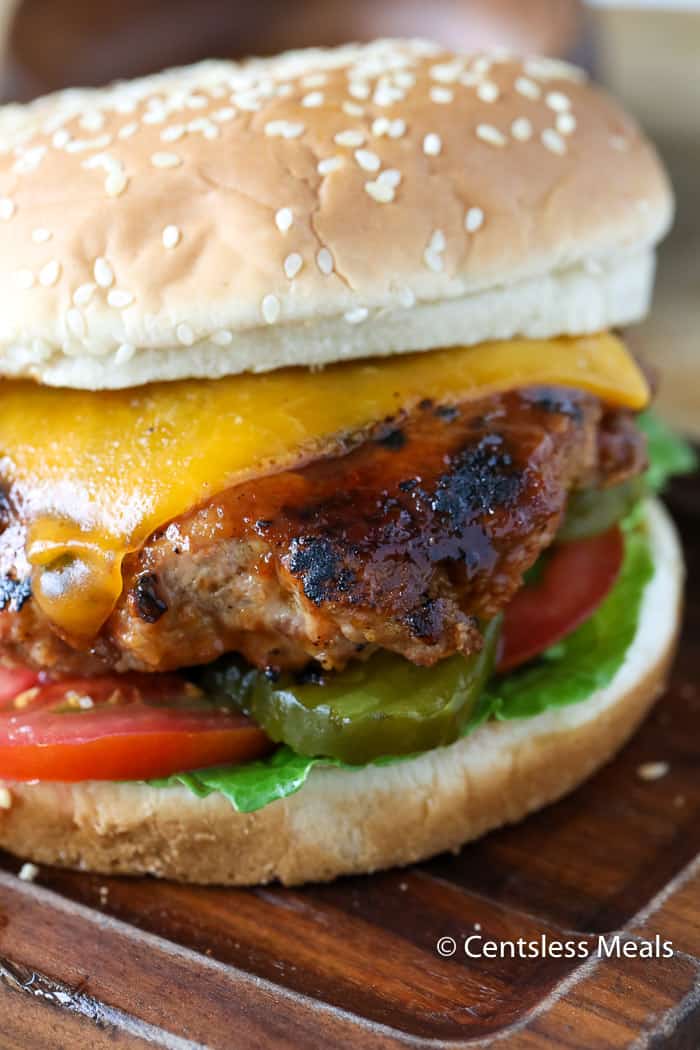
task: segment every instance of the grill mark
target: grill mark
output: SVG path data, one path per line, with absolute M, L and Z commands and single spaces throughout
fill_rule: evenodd
M 465 448 L 451 457 L 450 470 L 439 478 L 431 503 L 432 510 L 441 514 L 456 528 L 469 523 L 479 516 L 495 514 L 498 509 L 507 509 L 513 505 L 521 491 L 523 482 L 522 473 L 515 469 L 513 459 L 501 434 L 491 433 L 483 437 L 475 447 Z
M 159 583 L 157 575 L 152 572 L 142 574 L 138 577 L 132 591 L 137 612 L 140 618 L 148 623 L 156 623 L 168 609 L 168 605 L 159 593 Z
M 383 436 L 377 439 L 376 443 L 382 447 L 392 451 L 399 451 L 404 448 L 407 442 L 407 437 L 404 431 L 400 428 L 395 428 Z

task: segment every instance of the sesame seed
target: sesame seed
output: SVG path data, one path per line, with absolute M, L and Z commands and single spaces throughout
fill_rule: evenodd
M 404 96 L 403 90 L 397 86 L 394 86 L 385 81 L 378 84 L 374 93 L 373 100 L 374 104 L 383 107 L 392 105 L 396 102 L 403 100 Z
M 39 869 L 35 864 L 27 862 L 23 864 L 18 874 L 20 880 L 28 882 L 33 882 L 39 876 Z
M 227 106 L 229 107 L 223 107 L 217 110 L 212 113 L 212 119 L 218 123 L 223 123 L 228 122 L 234 119 L 236 115 L 236 111 L 233 107 Z
M 484 221 L 484 214 L 482 209 L 478 207 L 470 207 L 466 212 L 464 224 L 465 226 L 465 230 L 469 233 L 473 233 L 480 229 Z
M 558 132 L 551 128 L 546 128 L 541 134 L 541 140 L 543 145 L 549 150 L 554 153 L 561 155 L 566 153 L 566 145 L 564 140 Z
M 95 290 L 96 286 L 94 283 L 88 282 L 79 286 L 74 292 L 72 297 L 73 301 L 76 306 L 84 306 L 89 302 Z
M 540 98 L 541 94 L 541 88 L 531 79 L 524 76 L 519 76 L 515 82 L 515 90 L 520 94 L 532 100 L 536 100 Z
M 13 166 L 13 170 L 18 173 L 32 173 L 39 165 L 47 150 L 47 146 L 36 146 L 23 152 Z
M 160 138 L 163 142 L 167 142 L 169 143 L 177 141 L 185 135 L 186 130 L 183 124 L 174 124 L 166 127 L 160 132 Z
M 52 146 L 57 149 L 62 149 L 67 145 L 71 138 L 69 132 L 64 128 L 59 128 L 52 134 Z
M 139 126 L 137 122 L 130 122 L 122 126 L 118 133 L 118 137 L 121 139 L 127 139 L 133 136 L 137 131 Z
M 350 82 L 348 86 L 348 93 L 354 98 L 362 100 L 368 99 L 371 92 L 370 85 L 363 81 L 356 80 Z
M 274 324 L 279 318 L 281 310 L 281 306 L 277 297 L 272 294 L 268 294 L 263 297 L 261 304 L 261 310 L 264 321 L 268 324 Z
M 323 104 L 325 97 L 322 91 L 315 91 L 306 95 L 301 102 L 302 106 L 309 108 L 317 108 Z
M 381 137 L 388 134 L 391 126 L 391 121 L 386 117 L 382 116 L 374 119 L 371 128 L 372 135 L 376 137 Z
M 449 83 L 457 81 L 461 73 L 463 68 L 461 63 L 453 62 L 455 63 L 446 63 L 433 65 L 429 70 L 429 74 L 431 78 L 442 83 Z
M 416 78 L 414 74 L 407 70 L 397 70 L 394 75 L 394 79 L 397 85 L 405 89 L 408 89 L 414 86 L 416 82 Z
M 502 147 L 507 144 L 507 140 L 501 131 L 491 125 L 485 124 L 479 124 L 476 129 L 476 134 L 479 139 L 490 145 L 498 147 Z
M 212 340 L 217 346 L 224 347 L 230 345 L 233 340 L 233 335 L 229 330 L 223 329 L 213 333 Z
M 261 101 L 250 92 L 235 93 L 231 96 L 231 100 L 239 109 L 249 112 L 258 111 L 262 105 Z
M 366 182 L 364 188 L 367 194 L 379 203 L 388 203 L 393 201 L 395 197 L 394 188 L 385 182 L 382 182 L 378 180 Z
M 50 287 L 56 284 L 59 278 L 61 270 L 61 266 L 57 260 L 51 260 L 39 271 L 39 281 L 42 286 L 46 287 Z
M 106 193 L 110 196 L 115 197 L 121 195 L 128 186 L 128 178 L 122 171 L 112 171 L 106 176 L 104 184 Z
M 343 166 L 343 159 L 339 156 L 332 156 L 321 160 L 317 166 L 318 173 L 323 176 L 338 170 Z
M 161 168 L 171 168 L 179 166 L 182 163 L 180 158 L 177 154 L 165 152 L 157 152 L 151 155 L 151 162 L 154 167 Z
M 333 272 L 334 266 L 334 262 L 333 257 L 329 249 L 323 247 L 318 252 L 316 256 L 316 261 L 318 269 L 323 275 L 328 276 Z
M 75 152 L 104 149 L 111 144 L 113 140 L 113 136 L 109 134 L 104 134 L 91 140 L 86 140 L 79 144 L 80 148 L 76 148 Z M 73 143 L 69 143 L 66 147 L 66 151 L 70 151 L 70 148 Z
M 555 91 L 547 93 L 545 99 L 546 105 L 553 110 L 560 113 L 569 110 L 571 106 L 571 101 L 566 95 L 560 92 Z
M 416 296 L 412 289 L 405 287 L 399 291 L 398 296 L 399 302 L 402 307 L 408 309 L 414 306 L 416 301 Z
M 6 221 L 12 218 L 16 211 L 16 204 L 9 198 L 5 197 L 0 199 L 0 220 Z
M 121 309 L 129 306 L 133 301 L 133 295 L 128 291 L 120 289 L 113 289 L 108 292 L 107 301 L 110 306 L 117 309 Z
M 363 107 L 352 101 L 344 100 L 341 106 L 342 109 L 345 114 L 355 117 L 362 117 L 365 111 Z
M 175 225 L 167 225 L 162 232 L 162 242 L 165 248 L 171 249 L 177 246 L 181 238 L 181 234 L 179 228 Z
M 0 809 L 9 810 L 12 805 L 12 797 L 9 789 L 3 786 L 4 787 L 0 787 Z
M 525 117 L 519 117 L 514 120 L 511 126 L 511 133 L 514 138 L 519 141 L 526 141 L 531 138 L 533 131 L 531 121 Z
M 439 272 L 443 270 L 444 262 L 442 255 L 446 246 L 446 239 L 443 231 L 437 228 L 432 234 L 423 256 L 426 266 L 434 272 Z
M 102 169 L 106 171 L 123 171 L 121 163 L 109 154 L 101 152 L 92 155 L 81 163 L 81 167 L 88 170 Z
M 22 269 L 16 273 L 16 282 L 18 287 L 23 290 L 28 290 L 34 286 L 35 280 L 34 273 L 30 270 L 26 269 Z
M 351 147 L 359 147 L 363 145 L 365 141 L 365 136 L 363 132 L 358 130 L 345 130 L 334 135 L 334 142 L 340 146 Z
M 121 343 L 115 352 L 115 364 L 120 365 L 129 361 L 135 355 L 135 345 L 128 343 Z
M 194 133 L 205 133 L 209 128 L 213 128 L 215 126 L 205 117 L 197 117 L 188 122 L 186 126 L 186 131 Z M 215 129 L 218 136 L 219 132 L 218 129 Z
M 405 133 L 407 129 L 406 123 L 402 118 L 397 118 L 391 121 L 390 121 L 387 133 L 390 138 L 395 139 L 402 137 Z
M 524 67 L 526 72 L 532 76 L 543 80 L 552 79 L 566 79 L 578 82 L 585 80 L 585 75 L 581 69 L 561 60 L 544 57 L 534 56 L 525 60 Z
M 108 288 L 112 285 L 114 278 L 112 268 L 104 257 L 98 257 L 95 261 L 93 269 L 94 278 L 97 285 L 103 288 Z
M 570 112 L 562 112 L 557 115 L 556 120 L 556 127 L 558 132 L 563 135 L 570 135 L 575 131 L 577 124 L 575 116 Z
M 344 317 L 345 321 L 350 324 L 359 324 L 366 320 L 369 315 L 369 311 L 366 307 L 360 306 L 344 313 Z
M 359 166 L 365 171 L 374 172 L 378 171 L 381 165 L 381 160 L 377 154 L 366 149 L 356 149 L 354 156 Z
M 175 331 L 177 339 L 182 345 L 189 346 L 193 345 L 195 340 L 194 333 L 190 325 L 184 322 L 180 322 L 176 327 Z
M 490 81 L 483 81 L 477 88 L 477 95 L 480 100 L 486 103 L 492 103 L 498 100 L 500 94 L 498 86 L 494 83 Z
M 310 74 L 304 77 L 302 82 L 304 87 L 315 88 L 325 85 L 327 81 L 327 76 L 323 73 L 313 73 L 315 74 Z
M 377 181 L 382 184 L 387 185 L 394 189 L 398 187 L 402 179 L 401 172 L 396 169 L 385 169 L 377 176 Z
M 492 64 L 491 59 L 482 55 L 475 59 L 472 66 L 474 72 L 478 74 L 484 75 L 490 71 Z
M 290 229 L 293 223 L 293 211 L 288 207 L 283 207 L 276 212 L 275 217 L 275 222 L 279 231 L 284 234 Z
M 192 94 L 185 99 L 185 105 L 191 109 L 199 109 L 204 108 L 208 105 L 208 101 L 206 97 L 202 95 Z
M 452 102 L 454 98 L 454 91 L 448 88 L 440 86 L 432 86 L 429 93 L 432 101 L 438 104 L 447 104 Z
M 283 262 L 285 274 L 289 280 L 294 279 L 303 267 L 303 261 L 302 256 L 298 253 L 295 252 L 288 255 Z
M 66 312 L 66 325 L 72 335 L 79 339 L 85 338 L 86 330 L 86 325 L 82 313 L 77 308 L 73 307 Z
M 167 116 L 166 111 L 162 108 L 153 107 L 145 112 L 141 119 L 143 124 L 152 125 L 164 122 Z
M 423 140 L 423 150 L 426 155 L 431 156 L 436 156 L 440 154 L 442 147 L 442 142 L 440 136 L 435 133 L 428 133 Z
M 281 137 L 285 139 L 293 139 L 302 135 L 305 130 L 305 126 L 301 123 L 297 123 L 284 120 L 269 121 L 265 126 L 264 130 L 266 135 L 270 137 Z
M 50 240 L 52 236 L 51 231 L 43 227 L 37 227 L 32 232 L 32 242 L 39 244 L 45 243 Z
M 655 781 L 662 778 L 668 774 L 670 770 L 670 766 L 668 762 L 662 761 L 654 761 L 641 764 L 637 768 L 637 774 L 639 778 L 645 781 Z

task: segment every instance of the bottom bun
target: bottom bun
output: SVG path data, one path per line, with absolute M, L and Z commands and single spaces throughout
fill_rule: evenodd
M 0 810 L 0 846 L 35 861 L 106 873 L 145 873 L 189 882 L 245 885 L 280 880 L 287 885 L 404 865 L 459 846 L 503 824 L 513 822 L 567 793 L 609 759 L 633 732 L 663 688 L 677 633 L 683 580 L 682 553 L 673 524 L 660 503 L 650 501 L 647 516 L 655 572 L 645 592 L 637 634 L 613 682 L 580 703 L 525 719 L 487 723 L 462 740 L 406 761 L 354 771 L 316 768 L 299 792 L 251 814 L 238 813 L 221 794 L 199 799 L 183 787 L 155 788 L 143 784 L 109 782 L 9 784 L 10 809 Z

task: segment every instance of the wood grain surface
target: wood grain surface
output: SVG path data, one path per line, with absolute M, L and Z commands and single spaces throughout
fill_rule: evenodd
M 667 694 L 623 753 L 577 793 L 515 827 L 495 833 L 455 854 L 410 869 L 301 889 L 202 889 L 144 879 L 115 879 L 43 868 L 34 885 L 17 880 L 18 860 L 0 856 L 0 1050 L 39 1050 L 82 1047 L 269 1048 L 499 1046 L 507 1049 L 696 1050 L 700 1043 L 700 578 L 700 479 L 675 484 L 669 499 L 685 540 L 689 570 L 687 614 L 680 652 Z M 665 959 L 528 959 L 467 959 L 461 949 L 465 937 L 478 930 L 491 939 L 571 939 L 595 946 L 598 935 L 621 930 L 625 939 L 669 938 L 675 954 Z M 668 774 L 655 782 L 640 779 L 637 767 L 652 760 L 669 763 Z M 455 958 L 440 958 L 435 942 L 448 935 L 459 944 Z

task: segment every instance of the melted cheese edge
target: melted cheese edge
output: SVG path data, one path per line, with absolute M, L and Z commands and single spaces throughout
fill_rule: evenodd
M 242 480 L 288 467 L 334 446 L 339 437 L 411 408 L 422 398 L 454 402 L 525 386 L 557 385 L 584 389 L 613 405 L 640 410 L 650 399 L 646 379 L 621 341 L 608 333 L 589 337 L 510 341 L 334 365 L 323 370 L 287 369 L 264 374 L 162 383 L 121 391 L 88 392 L 44 387 L 16 381 L 0 383 L 0 475 L 29 525 L 26 554 L 31 567 L 34 598 L 60 634 L 77 647 L 88 645 L 108 617 L 122 592 L 122 560 L 160 526 Z

